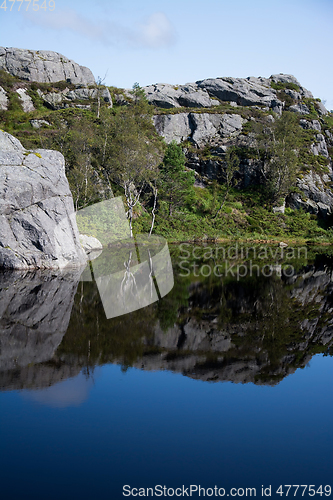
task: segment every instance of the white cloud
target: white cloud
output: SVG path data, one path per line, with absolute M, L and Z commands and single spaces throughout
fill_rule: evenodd
M 42 389 L 21 391 L 21 394 L 23 398 L 48 406 L 61 408 L 75 406 L 80 406 L 84 401 L 88 399 L 89 393 L 93 385 L 93 381 L 91 378 L 87 379 L 81 372 L 78 376 L 58 383 L 52 386 Z
M 51 12 L 43 12 L 39 11 L 33 13 L 27 12 L 23 15 L 34 25 L 40 26 L 45 29 L 62 30 L 76 33 L 84 37 L 101 43 L 105 45 L 127 45 L 138 47 L 158 48 L 168 46 L 175 42 L 175 30 L 164 13 L 160 12 L 154 13 L 143 23 L 133 28 L 129 28 L 120 24 L 109 21 L 93 21 L 80 14 L 76 10 L 70 9 L 65 9 Z
M 175 42 L 175 31 L 173 27 L 168 19 L 165 14 L 161 12 L 157 12 L 152 14 L 149 18 L 146 23 L 142 25 L 139 29 L 139 40 L 141 39 L 143 45 L 154 47 L 160 47 L 169 45 Z

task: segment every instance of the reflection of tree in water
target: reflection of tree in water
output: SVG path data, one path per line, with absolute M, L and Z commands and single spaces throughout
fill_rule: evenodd
M 125 307 L 127 301 L 132 300 L 136 301 L 136 296 L 138 292 L 137 286 L 134 274 L 131 271 L 132 256 L 132 252 L 130 250 L 128 260 L 124 262 L 125 271 L 123 280 L 121 281 L 120 292 L 121 299 Z

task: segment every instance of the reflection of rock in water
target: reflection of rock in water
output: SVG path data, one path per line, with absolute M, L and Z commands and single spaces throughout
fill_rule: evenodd
M 78 278 L 66 274 L 48 275 L 44 278 L 17 278 L 12 273 L 6 283 L 7 290 L 0 293 L 1 321 L 0 388 L 29 388 L 45 387 L 75 375 L 85 366 L 89 372 L 96 365 L 111 362 L 146 370 L 167 370 L 205 381 L 226 381 L 274 385 L 297 369 L 306 365 L 315 353 L 331 349 L 333 344 L 333 293 L 332 270 L 310 266 L 288 281 L 275 277 L 223 282 L 219 280 L 190 283 L 175 276 L 175 288 L 168 296 L 146 308 L 110 320 L 106 319 L 96 282 L 81 283 L 82 291 L 76 295 L 71 319 L 68 323 Z
M 184 313 L 186 317 L 181 325 L 175 325 L 164 332 L 158 325 L 155 329 L 154 338 L 146 343 L 158 348 L 159 352 L 148 352 L 133 365 L 144 370 L 171 370 L 192 378 L 207 381 L 231 381 L 237 383 L 254 382 L 260 384 L 274 384 L 308 363 L 314 354 L 333 344 L 333 287 L 331 270 L 323 268 L 319 270 L 312 266 L 290 280 L 290 291 L 281 280 L 263 280 L 261 289 L 252 288 L 241 282 L 234 282 L 224 287 L 224 293 L 208 293 L 202 284 L 192 285 L 189 302 L 190 305 Z M 229 317 L 227 321 L 222 318 L 225 314 Z
M 76 376 L 80 373 L 81 368 L 76 365 L 72 366 L 68 363 L 56 363 L 48 362 L 5 371 L 0 371 L 0 390 L 33 389 L 39 389 L 52 386 L 57 383 Z
M 10 272 L 0 273 L 0 388 L 19 388 L 33 386 L 46 386 L 79 372 L 68 367 L 52 365 L 46 366 L 35 366 L 39 363 L 47 362 L 52 358 L 68 327 L 75 294 L 82 269 L 59 272 L 42 272 L 30 273 Z

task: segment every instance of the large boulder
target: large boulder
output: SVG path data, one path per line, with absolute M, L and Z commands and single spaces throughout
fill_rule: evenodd
M 43 150 L 27 151 L 16 138 L 7 133 L 0 131 L 0 268 L 19 269 L 55 269 L 70 266 L 79 266 L 85 264 L 87 259 L 79 241 L 79 235 L 76 223 L 72 197 L 66 176 L 63 156 L 58 151 Z
M 56 52 L 44 50 L 37 51 L 14 48 L 0 47 L 0 69 L 4 70 L 12 75 L 28 81 L 43 82 L 52 82 L 65 81 L 75 84 L 95 84 L 95 80 L 91 71 L 86 67 L 78 65 L 77 63 Z

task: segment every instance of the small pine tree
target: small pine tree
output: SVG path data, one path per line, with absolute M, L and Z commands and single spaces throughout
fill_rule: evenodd
M 193 187 L 195 178 L 193 172 L 187 171 L 185 169 L 185 156 L 182 150 L 181 146 L 177 145 L 175 141 L 172 141 L 168 146 L 160 170 L 160 198 L 166 202 L 168 207 L 168 215 L 172 217 L 176 209 L 184 204 L 193 194 Z

